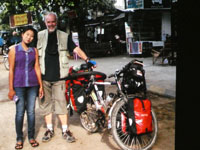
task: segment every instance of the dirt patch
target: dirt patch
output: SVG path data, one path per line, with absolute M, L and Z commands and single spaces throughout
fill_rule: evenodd
M 56 116 L 54 116 L 54 120 L 55 136 L 49 143 L 42 143 L 41 140 L 43 135 L 45 131 L 45 125 L 44 120 L 40 113 L 37 103 L 36 112 L 36 138 L 40 143 L 39 149 L 42 150 L 50 149 L 55 150 L 64 150 L 69 149 L 78 150 L 83 149 L 94 150 L 92 149 L 99 150 L 105 149 L 108 150 L 110 149 L 115 150 L 121 150 L 114 141 L 112 137 L 109 132 L 101 132 L 90 134 L 85 130 L 81 127 L 78 114 L 74 113 L 74 114 L 70 119 L 70 129 L 73 133 L 77 140 L 76 142 L 71 144 L 67 143 L 63 138 L 62 140 L 60 122 Z M 167 98 L 160 97 L 156 95 L 151 95 L 150 97 L 152 101 L 153 107 L 156 113 L 158 120 L 158 126 L 159 128 L 158 137 L 155 144 L 152 149 L 155 150 L 174 150 L 174 146 L 175 142 L 174 138 L 175 128 L 175 113 L 174 109 L 175 105 L 175 100 Z M 15 103 L 12 101 L 2 101 L 0 104 L 1 115 L 0 116 L 0 124 L 1 128 L 0 133 L 1 137 L 0 138 L 0 150 L 13 149 L 15 144 L 15 138 L 16 138 L 14 121 L 15 113 Z M 26 117 L 25 115 L 24 126 L 24 133 L 25 141 L 24 146 L 26 150 L 32 150 L 32 148 L 28 142 L 27 137 L 27 128 Z

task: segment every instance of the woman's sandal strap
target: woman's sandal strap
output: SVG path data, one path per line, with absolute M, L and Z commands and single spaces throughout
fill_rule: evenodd
M 29 141 L 32 147 L 36 147 L 40 145 L 39 144 L 36 140 L 31 140 Z
M 16 143 L 15 149 L 18 149 L 16 150 L 21 149 L 23 148 L 23 143 Z

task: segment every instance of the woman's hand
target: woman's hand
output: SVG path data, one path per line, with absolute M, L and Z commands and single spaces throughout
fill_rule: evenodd
M 41 86 L 39 89 L 39 98 L 42 99 L 44 95 L 43 88 Z
M 11 101 L 16 93 L 14 90 L 9 90 L 8 97 Z

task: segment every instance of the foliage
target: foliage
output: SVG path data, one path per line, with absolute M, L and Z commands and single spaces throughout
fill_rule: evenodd
M 43 14 L 47 11 L 53 11 L 57 13 L 59 18 L 60 17 L 66 17 L 66 12 L 69 10 L 75 10 L 75 13 L 76 11 L 78 17 L 78 21 L 80 21 L 85 18 L 88 14 L 88 9 L 94 9 L 92 10 L 97 11 L 101 10 L 104 11 L 109 10 L 113 10 L 113 0 L 1 0 L 0 3 L 0 18 L 1 24 L 9 24 L 9 16 L 14 14 L 18 14 L 26 12 L 31 12 L 34 21 L 39 23 L 42 28 L 44 27 L 42 15 Z
M 7 24 L 4 24 L 0 25 L 0 30 L 9 30 L 10 26 Z

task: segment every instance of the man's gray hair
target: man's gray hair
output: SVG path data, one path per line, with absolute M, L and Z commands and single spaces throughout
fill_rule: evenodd
M 46 17 L 49 15 L 54 15 L 56 17 L 56 21 L 58 19 L 57 14 L 54 12 L 45 12 L 44 17 L 45 22 L 46 21 Z

